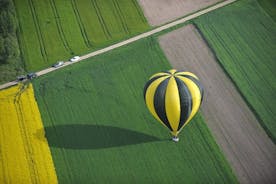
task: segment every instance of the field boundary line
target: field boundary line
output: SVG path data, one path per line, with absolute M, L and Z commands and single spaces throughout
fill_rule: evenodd
M 138 35 L 126 40 L 120 42 L 109 46 L 102 49 L 97 50 L 85 55 L 81 56 L 79 61 L 75 62 L 65 62 L 64 65 L 58 68 L 53 68 L 53 67 L 42 70 L 37 72 L 38 77 L 39 76 L 44 75 L 48 73 L 62 68 L 79 62 L 88 58 L 96 56 L 109 51 L 120 47 L 134 42 L 141 39 L 151 36 L 155 34 L 173 27 L 186 22 L 193 19 L 210 12 L 235 2 L 238 0 L 227 0 L 207 8 L 192 14 L 185 17 L 166 24 L 159 27 L 155 28 L 152 30 Z M 3 89 L 11 86 L 17 84 L 16 80 L 8 83 L 0 85 L 0 89 Z M 70 0 L 73 1 L 75 0 Z
M 148 22 L 142 10 L 141 11 L 141 6 L 137 3 L 139 2 L 135 0 L 131 0 L 131 1 L 134 5 L 136 8 L 136 10 L 139 15 L 142 19 L 143 22 L 148 24 Z

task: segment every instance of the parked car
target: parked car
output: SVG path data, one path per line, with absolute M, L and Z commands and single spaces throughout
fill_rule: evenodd
M 37 77 L 37 74 L 35 73 L 28 73 L 27 76 L 28 79 L 31 80 Z
M 72 62 L 74 62 L 80 60 L 80 56 L 75 56 L 69 60 Z
M 16 81 L 19 81 L 17 82 L 22 81 L 23 81 L 27 79 L 28 78 L 24 75 L 21 75 L 17 77 Z
M 51 66 L 57 68 L 59 67 L 65 64 L 64 63 L 63 61 L 59 61 L 55 64 Z

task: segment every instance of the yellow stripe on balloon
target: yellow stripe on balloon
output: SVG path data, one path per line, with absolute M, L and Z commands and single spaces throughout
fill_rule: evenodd
M 154 78 L 155 77 L 162 76 L 166 75 L 164 76 L 170 76 L 170 74 L 164 72 L 160 72 L 160 73 L 155 74 L 150 77 L 150 79 Z
M 166 127 L 166 126 L 160 119 L 157 114 L 155 110 L 154 103 L 154 97 L 156 90 L 160 83 L 169 77 L 170 76 L 164 76 L 166 77 L 161 77 L 152 82 L 147 89 L 146 92 L 145 98 L 146 104 L 148 108 L 151 113 L 160 123 Z
M 199 80 L 197 76 L 194 74 L 190 72 L 178 72 L 178 73 L 174 75 L 176 76 L 183 75 L 187 75 L 195 78 Z
M 174 77 L 171 77 L 168 83 L 167 90 L 166 88 L 165 102 L 165 106 L 167 118 L 170 124 L 173 131 L 174 132 L 176 132 L 177 131 L 180 119 L 180 115 L 181 111 L 180 106 L 180 99 L 178 91 L 178 89 L 176 81 Z
M 168 71 L 172 74 L 176 74 L 174 73 L 178 70 L 172 69 Z
M 189 117 L 184 124 L 184 125 L 181 129 L 189 123 L 189 122 L 194 116 L 198 110 L 200 106 L 201 99 L 201 95 L 200 90 L 198 87 L 191 79 L 180 76 L 177 76 L 177 78 L 178 78 L 184 82 L 188 88 L 192 98 L 192 102 L 193 104 L 191 112 Z

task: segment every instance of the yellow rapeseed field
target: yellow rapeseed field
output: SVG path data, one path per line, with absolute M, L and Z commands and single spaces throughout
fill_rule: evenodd
M 17 184 L 26 183 L 50 183 L 52 184 L 57 183 L 57 179 L 51 154 L 47 141 L 44 135 L 44 131 L 40 114 L 36 101 L 35 101 L 33 88 L 31 84 L 27 86 L 20 85 L 4 90 L 0 90 L 0 183 L 13 183 Z

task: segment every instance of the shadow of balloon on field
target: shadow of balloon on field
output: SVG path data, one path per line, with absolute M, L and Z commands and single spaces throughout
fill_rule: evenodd
M 139 132 L 131 130 L 115 127 L 110 126 L 90 125 L 70 124 L 72 125 L 61 125 L 49 127 L 45 127 L 45 132 L 48 143 L 50 147 L 55 147 L 73 149 L 98 149 L 130 145 L 143 143 L 157 141 L 161 141 L 159 138 Z M 41 139 L 41 136 L 36 136 L 40 139 Z M 39 131 L 36 135 L 40 135 Z

